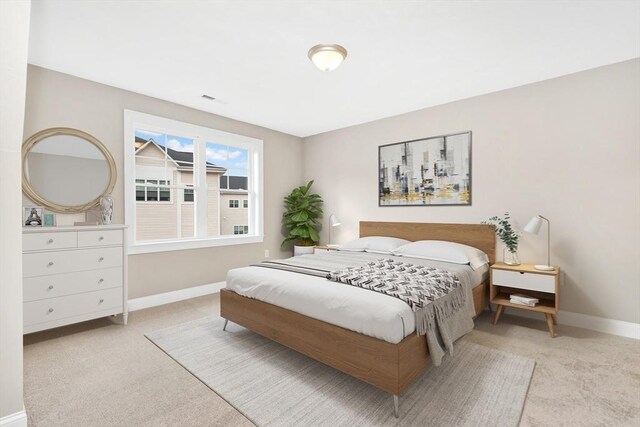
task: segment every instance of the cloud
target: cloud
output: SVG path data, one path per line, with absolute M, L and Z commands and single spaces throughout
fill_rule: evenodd
M 243 155 L 243 152 L 240 150 L 231 151 L 227 149 L 223 149 L 207 148 L 206 153 L 208 159 L 215 161 L 223 161 L 232 160 L 237 158 Z
M 136 133 L 144 135 L 151 137 L 156 137 L 156 138 L 163 135 L 164 134 L 138 129 L 136 129 Z
M 179 141 L 176 139 L 171 139 L 167 141 L 166 145 L 167 147 L 176 151 L 187 152 L 193 152 L 193 144 L 184 144 Z

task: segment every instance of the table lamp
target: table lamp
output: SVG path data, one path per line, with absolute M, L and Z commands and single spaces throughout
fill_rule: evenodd
M 547 256 L 548 260 L 547 265 L 535 265 L 534 268 L 538 270 L 545 271 L 551 271 L 556 268 L 550 265 L 550 223 L 549 219 L 541 215 L 537 215 L 530 220 L 524 228 L 525 232 L 533 234 L 538 234 L 542 224 L 543 220 L 547 222 Z
M 332 228 L 336 227 L 341 225 L 341 223 L 337 216 L 335 214 L 331 214 L 329 218 L 329 242 L 326 247 L 338 247 L 339 245 L 331 243 L 331 232 Z

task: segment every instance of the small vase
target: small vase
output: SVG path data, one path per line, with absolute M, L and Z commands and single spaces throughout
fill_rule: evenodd
M 506 246 L 503 250 L 503 260 L 504 264 L 511 265 L 515 266 L 520 264 L 519 258 L 517 250 L 513 251 L 509 250 Z
M 105 194 L 100 200 L 101 221 L 103 225 L 108 225 L 112 223 L 113 210 L 114 202 L 112 196 L 109 194 Z

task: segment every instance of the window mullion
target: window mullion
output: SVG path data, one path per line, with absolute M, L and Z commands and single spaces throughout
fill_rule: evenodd
M 195 238 L 207 238 L 207 193 L 206 146 L 205 142 L 200 136 L 196 136 L 194 143 L 194 204 L 195 202 L 194 211 L 195 216 L 194 227 Z

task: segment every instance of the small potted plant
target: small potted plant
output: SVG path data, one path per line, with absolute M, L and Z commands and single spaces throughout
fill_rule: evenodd
M 319 195 L 309 191 L 314 181 L 312 180 L 308 184 L 293 189 L 289 195 L 284 198 L 283 226 L 287 233 L 285 238 L 282 243 L 282 246 L 293 240 L 294 244 L 294 255 L 296 256 L 309 253 L 313 253 L 313 247 L 319 240 L 318 230 L 321 225 L 319 220 L 323 214 L 322 207 L 323 201 Z
M 494 216 L 488 219 L 488 221 L 483 221 L 483 224 L 488 224 L 492 226 L 498 236 L 505 245 L 503 252 L 503 262 L 508 265 L 520 265 L 517 249 L 518 249 L 519 235 L 511 225 L 509 212 L 506 212 L 503 217 Z

